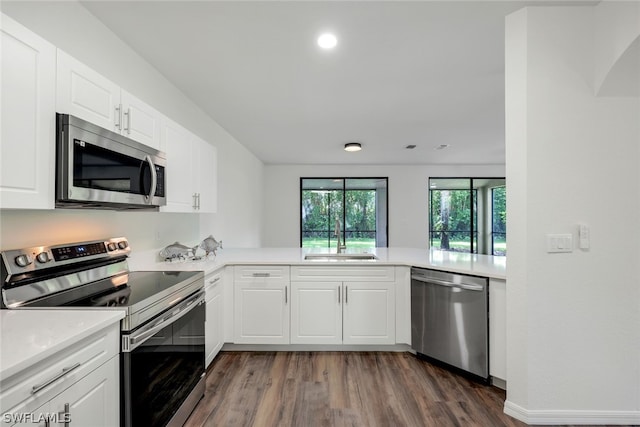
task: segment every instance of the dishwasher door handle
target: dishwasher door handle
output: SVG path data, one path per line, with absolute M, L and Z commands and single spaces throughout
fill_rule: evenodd
M 410 279 L 425 283 L 433 284 L 435 285 L 462 289 L 472 291 L 477 291 L 481 292 L 484 291 L 484 286 L 480 285 L 465 284 L 461 284 L 443 280 L 425 277 L 425 276 L 416 275 L 412 275 Z

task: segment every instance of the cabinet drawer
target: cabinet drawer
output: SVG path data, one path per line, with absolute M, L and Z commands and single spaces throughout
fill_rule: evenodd
M 363 281 L 369 282 L 378 281 L 390 282 L 395 280 L 395 267 L 391 266 L 293 266 L 291 269 L 291 280 L 298 281 L 312 281 L 316 280 L 321 281 L 348 281 L 352 282 Z
M 218 295 L 222 293 L 223 269 L 214 273 L 208 275 L 204 277 L 206 301 L 209 301 L 213 296 Z
M 290 276 L 289 270 L 289 266 L 271 265 L 265 265 L 261 266 L 255 265 L 246 265 L 242 266 L 234 266 L 234 280 L 267 280 L 265 281 L 276 280 L 280 281 L 284 280 L 288 281 Z
M 0 401 L 0 413 L 24 413 L 34 410 L 115 356 L 119 354 L 119 341 L 120 333 L 119 324 L 115 324 L 86 339 L 72 345 L 47 360 L 42 361 L 21 372 L 1 382 Z M 34 387 L 39 387 L 39 391 L 33 392 Z M 68 373 L 63 373 L 64 369 Z

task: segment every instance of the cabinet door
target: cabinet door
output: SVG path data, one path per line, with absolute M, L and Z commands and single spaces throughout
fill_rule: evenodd
M 343 331 L 343 344 L 395 344 L 395 291 L 393 283 L 379 282 L 344 282 Z
M 205 339 L 206 367 L 210 364 L 221 349 L 224 342 L 223 335 L 223 326 L 222 283 L 222 274 L 218 274 L 205 279 L 206 305 Z
M 489 350 L 490 359 L 489 363 L 491 376 L 501 379 L 506 381 L 506 293 L 506 280 L 490 279 L 489 286 Z
M 61 113 L 68 113 L 115 132 L 121 133 L 120 91 L 120 87 L 84 64 L 59 49 L 57 49 L 57 111 Z
M 234 290 L 234 342 L 240 344 L 289 344 L 289 306 L 288 283 L 265 280 L 235 282 Z
M 1 91 L 0 134 L 0 208 L 53 209 L 54 205 L 55 108 L 55 47 L 8 17 L 2 14 L 1 43 L 1 72 L 0 87 Z
M 195 157 L 193 162 L 196 170 L 194 187 L 198 195 L 198 212 L 209 213 L 215 213 L 217 210 L 217 149 L 209 143 L 194 136 L 194 153 Z
M 153 108 L 131 94 L 124 90 L 121 90 L 122 118 L 122 134 L 132 139 L 156 149 L 160 150 L 160 133 L 161 125 L 160 121 L 161 117 L 159 113 Z
M 164 212 L 193 212 L 195 204 L 193 185 L 194 170 L 192 162 L 193 161 L 192 140 L 189 132 L 179 125 L 172 121 L 165 119 L 162 123 L 162 145 L 166 151 L 167 161 L 165 172 L 167 205 L 160 209 Z
M 68 405 L 67 419 L 71 426 L 80 426 L 107 427 L 119 425 L 120 418 L 119 393 L 119 356 L 111 358 L 111 359 L 51 400 L 51 411 L 58 414 L 58 421 L 62 423 L 52 425 L 63 425 L 65 411 Z
M 342 344 L 342 282 L 291 282 L 291 344 Z
M 50 401 L 32 411 L 26 411 L 9 415 L 10 414 L 3 414 L 0 424 L 3 427 L 50 427 L 50 423 L 46 423 L 46 421 L 51 415 L 51 408 Z

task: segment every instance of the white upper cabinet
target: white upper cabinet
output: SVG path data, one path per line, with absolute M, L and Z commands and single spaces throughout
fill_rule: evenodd
M 58 112 L 70 114 L 93 123 L 101 127 L 120 133 L 121 127 L 120 98 L 120 87 L 58 48 L 57 57 L 57 99 L 56 107 Z
M 215 213 L 217 210 L 217 149 L 207 142 L 195 136 L 193 153 L 195 154 L 194 163 L 196 173 L 194 177 L 194 189 L 197 195 L 197 211 L 203 213 Z
M 176 123 L 165 118 L 162 123 L 161 132 L 161 144 L 167 156 L 167 163 L 165 171 L 166 185 L 166 194 L 167 204 L 160 209 L 164 212 L 191 212 L 195 211 L 196 203 L 192 184 L 194 179 L 194 169 L 192 164 L 194 156 L 192 150 L 193 146 L 191 137 L 188 131 Z
M 161 117 L 160 113 L 122 88 L 121 93 L 122 125 L 122 134 L 137 141 L 152 147 L 156 149 L 160 149 L 160 141 Z
M 217 212 L 217 150 L 212 145 L 201 139 L 171 120 L 164 118 L 161 125 L 161 147 L 166 152 L 167 158 L 166 176 L 167 184 L 167 204 L 160 209 L 164 212 L 182 212 L 213 213 Z
M 84 64 L 69 55 L 58 48 L 57 55 L 57 95 L 56 108 L 58 112 L 73 115 L 157 149 L 160 149 L 160 115 L 156 110 Z
M 1 43 L 1 72 L 0 87 L 1 91 L 0 134 L 0 208 L 31 209 L 54 209 L 55 107 L 55 80 L 56 50 L 54 46 L 21 25 L 2 14 Z

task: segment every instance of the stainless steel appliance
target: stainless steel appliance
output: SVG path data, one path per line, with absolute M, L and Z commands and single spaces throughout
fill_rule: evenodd
M 181 426 L 204 394 L 205 358 L 204 324 L 205 320 L 204 289 L 204 274 L 200 272 L 171 271 L 157 272 L 152 271 L 134 272 L 129 271 L 127 259 L 130 249 L 125 237 L 104 240 L 49 246 L 41 246 L 1 252 L 1 277 L 1 304 L 3 309 L 17 309 L 25 307 L 43 307 L 61 309 L 72 307 L 94 308 L 115 307 L 125 310 L 126 316 L 121 322 L 121 425 L 125 427 L 154 426 Z
M 164 153 L 76 117 L 66 114 L 57 114 L 56 157 L 56 207 L 111 209 L 155 209 L 166 204 L 165 187 L 165 177 L 166 157 Z
M 484 278 L 454 274 L 432 270 L 413 268 L 411 272 L 411 305 L 412 347 L 418 354 L 472 374 L 478 379 L 484 382 L 489 382 L 488 315 L 488 280 Z

